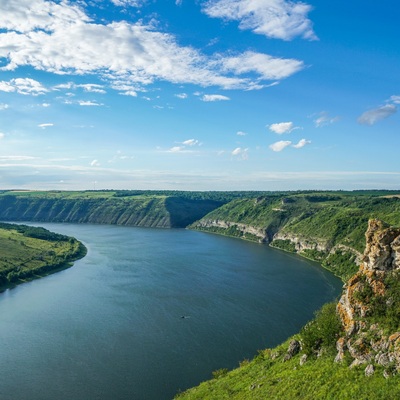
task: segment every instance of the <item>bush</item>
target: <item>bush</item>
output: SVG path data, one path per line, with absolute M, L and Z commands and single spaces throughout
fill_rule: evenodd
M 336 303 L 327 303 L 315 314 L 315 319 L 311 321 L 301 330 L 300 335 L 303 349 L 306 354 L 311 355 L 323 348 L 329 352 L 334 352 L 337 340 L 339 337 L 342 330 L 342 325 L 336 310 Z
M 228 369 L 226 368 L 223 368 L 216 370 L 212 372 L 213 377 L 214 379 L 218 379 L 224 376 L 228 373 Z

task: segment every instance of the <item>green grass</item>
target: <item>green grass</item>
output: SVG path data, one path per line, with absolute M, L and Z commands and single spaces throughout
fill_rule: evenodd
M 53 234 L 42 228 L 37 228 L 7 224 L 1 224 L 0 229 L 0 286 L 5 286 L 22 282 L 51 272 L 58 269 L 67 267 L 71 261 L 75 260 L 83 256 L 87 252 L 82 244 L 74 238 L 70 238 L 62 235 Z M 46 239 L 38 237 L 45 237 L 48 235 Z
M 181 400 L 216 400 L 229 399 L 246 400 L 263 399 L 290 400 L 294 399 L 311 400 L 319 399 L 324 400 L 392 400 L 400 398 L 400 379 L 399 374 L 388 379 L 383 378 L 383 368 L 378 366 L 373 376 L 366 377 L 364 372 L 366 365 L 350 368 L 348 363 L 335 363 L 331 352 L 323 353 L 319 357 L 309 356 L 307 361 L 300 366 L 300 359 L 304 352 L 297 355 L 288 361 L 283 361 L 291 338 L 278 347 L 261 351 L 253 360 L 239 363 L 239 367 L 231 371 L 218 370 L 213 373 L 209 380 L 202 383 L 198 386 L 177 394 L 175 398 Z M 299 339 L 299 335 L 293 337 Z
M 178 395 L 174 398 L 182 400 L 209 400 L 229 399 L 246 400 L 263 399 L 290 400 L 294 399 L 311 400 L 319 399 L 324 400 L 388 400 L 400 398 L 400 379 L 397 375 L 389 379 L 383 378 L 383 369 L 377 369 L 374 375 L 366 378 L 364 373 L 365 365 L 350 369 L 346 363 L 340 364 L 334 362 L 332 356 L 325 355 L 317 358 L 310 359 L 300 367 L 300 354 L 287 361 L 283 361 L 283 356 L 288 346 L 289 340 L 275 349 L 268 349 L 261 352 L 251 361 L 221 376 L 202 383 L 198 386 Z M 278 358 L 273 359 L 273 354 L 282 353 Z
M 325 267 L 344 280 L 353 274 L 358 268 L 355 262 L 355 255 L 363 252 L 365 245 L 365 232 L 370 218 L 378 218 L 393 226 L 400 226 L 400 198 L 393 193 L 387 195 L 383 192 L 377 191 L 369 191 L 355 194 L 351 192 L 325 192 L 285 194 L 273 194 L 256 198 L 236 199 L 216 209 L 207 215 L 198 223 L 194 223 L 191 227 L 228 236 L 243 237 L 239 224 L 245 224 L 259 228 L 266 232 L 267 239 L 273 246 L 286 251 L 296 252 L 295 244 L 291 242 L 290 238 L 296 238 L 311 245 L 309 250 L 304 250 L 299 254 L 319 262 Z M 219 227 L 207 226 L 206 221 L 229 221 L 231 226 L 227 229 Z M 287 240 L 274 239 L 274 235 L 278 232 L 288 238 Z M 327 251 L 311 250 L 312 246 L 326 247 Z M 337 248 L 336 245 L 343 250 L 337 250 L 330 254 L 330 249 Z

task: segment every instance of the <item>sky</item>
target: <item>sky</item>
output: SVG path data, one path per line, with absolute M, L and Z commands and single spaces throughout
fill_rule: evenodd
M 400 3 L 396 0 L 354 0 L 350 1 L 292 0 L 0 0 L 0 189 L 63 190 L 108 189 L 229 190 L 313 190 L 400 189 L 400 27 Z

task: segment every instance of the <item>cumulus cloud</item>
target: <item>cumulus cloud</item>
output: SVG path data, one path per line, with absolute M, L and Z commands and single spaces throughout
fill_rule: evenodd
M 295 144 L 291 146 L 297 149 L 304 147 L 306 145 L 311 143 L 311 141 L 304 139 L 302 139 L 296 144 Z
M 99 161 L 96 159 L 95 159 L 89 164 L 93 167 L 99 167 L 101 165 Z
M 0 133 L 0 139 L 3 139 L 5 136 L 5 134 L 1 132 Z
M 147 0 L 111 0 L 114 5 L 124 7 L 130 6 L 133 7 L 140 7 L 144 5 Z
M 199 144 L 199 141 L 195 139 L 188 139 L 190 140 L 185 140 L 185 141 L 181 143 L 186 146 L 194 146 Z
M 78 100 L 78 104 L 81 106 L 102 106 L 105 104 L 94 102 L 96 101 L 84 101 L 80 100 L 79 102 Z
M 334 123 L 338 121 L 339 119 L 339 117 L 330 117 L 327 112 L 323 111 L 324 112 L 319 113 L 317 118 L 314 119 L 314 123 L 316 127 L 321 127 L 329 125 Z
M 237 157 L 243 160 L 247 160 L 248 159 L 248 155 L 249 149 L 247 148 L 243 148 L 239 147 L 235 149 L 234 149 L 231 154 L 236 157 Z
M 52 88 L 55 90 L 65 89 L 69 90 L 81 88 L 86 92 L 91 92 L 96 93 L 105 94 L 106 92 L 103 85 L 89 83 L 87 84 L 76 84 L 73 82 L 67 82 L 69 83 L 61 84 L 57 85 Z
M 206 55 L 193 47 L 181 46 L 174 35 L 156 30 L 156 24 L 152 23 L 119 21 L 108 23 L 96 21 L 88 16 L 81 6 L 84 2 L 62 2 L 39 0 L 0 0 L 1 9 L 0 20 L 0 57 L 2 64 L 0 70 L 9 71 L 25 66 L 30 66 L 38 70 L 59 74 L 91 75 L 98 73 L 106 81 L 129 85 L 131 87 L 120 91 L 133 96 L 140 87 L 159 81 L 168 81 L 176 84 L 189 83 L 204 86 L 216 86 L 226 89 L 257 89 L 265 86 L 265 80 L 286 78 L 302 68 L 302 62 L 297 60 L 277 58 L 265 54 L 250 52 L 242 54 L 225 56 L 220 54 Z M 11 86 L 3 84 L 3 90 L 16 91 Z M 121 3 L 133 5 L 142 2 L 118 1 Z M 43 90 L 36 90 L 36 94 L 44 93 Z M 103 90 L 92 86 L 91 90 Z
M 224 72 L 232 72 L 235 74 L 243 74 L 253 72 L 258 73 L 261 78 L 265 80 L 278 80 L 283 79 L 299 71 L 304 68 L 303 62 L 295 59 L 286 59 L 274 57 L 266 54 L 258 53 L 251 51 L 246 52 L 235 56 L 225 57 L 221 57 L 215 61 L 215 65 L 218 65 Z M 255 88 L 264 87 L 264 85 L 260 85 L 254 82 Z
M 190 153 L 194 151 L 186 148 L 188 147 L 199 146 L 202 144 L 196 139 L 189 139 L 179 143 L 182 145 L 178 146 L 175 146 L 169 149 L 167 152 L 174 153 L 183 153 L 181 152 Z
M 239 28 L 243 30 L 252 30 L 254 33 L 264 35 L 271 38 L 290 40 L 297 36 L 310 40 L 316 40 L 317 38 L 312 27 L 312 23 L 308 18 L 308 13 L 312 10 L 311 6 L 303 2 L 290 1 L 284 0 L 265 0 L 261 1 L 249 0 L 208 0 L 203 7 L 203 12 L 211 17 L 234 21 L 239 21 Z
M 398 95 L 394 95 L 390 97 L 389 102 L 391 102 L 395 104 L 400 104 L 400 96 Z
M 397 112 L 397 107 L 393 104 L 386 104 L 386 105 L 373 109 L 369 110 L 365 112 L 358 118 L 358 122 L 361 124 L 369 125 L 373 125 L 379 121 L 383 119 L 385 119 Z
M 201 99 L 202 101 L 207 102 L 223 101 L 227 101 L 231 99 L 228 97 L 227 96 L 214 94 L 215 95 L 203 95 Z
M 181 93 L 174 95 L 178 98 L 183 99 L 185 99 L 189 96 L 185 93 Z
M 45 129 L 45 128 L 54 126 L 54 124 L 52 123 L 44 123 L 40 124 L 37 126 L 43 129 Z
M 290 141 L 279 141 L 270 145 L 269 148 L 275 152 L 279 152 L 281 151 L 292 144 L 292 142 Z
M 29 78 L 16 78 L 9 81 L 0 81 L 0 91 L 7 92 L 15 92 L 24 95 L 31 95 L 35 96 L 43 94 L 49 91 L 41 84 L 41 83 L 33 79 Z M 1 33 L 0 35 L 0 42 L 1 40 Z
M 246 136 L 247 134 L 247 133 L 242 131 L 238 131 L 236 134 L 239 136 Z
M 279 123 L 275 123 L 268 126 L 269 129 L 273 132 L 279 134 L 291 133 L 296 128 L 293 123 L 294 122 L 283 122 Z
M 9 105 L 5 103 L 0 103 L 0 111 L 3 110 L 5 110 L 9 108 Z
M 176 153 L 184 151 L 185 147 L 183 146 L 175 146 L 171 148 L 167 151 L 169 152 L 174 153 Z

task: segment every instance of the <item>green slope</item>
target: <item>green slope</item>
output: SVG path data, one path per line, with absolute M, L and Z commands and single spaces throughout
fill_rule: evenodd
M 4 287 L 22 282 L 70 266 L 70 262 L 82 257 L 86 254 L 86 249 L 80 242 L 73 238 L 53 233 L 43 228 L 37 228 L 23 225 L 19 225 L 0 223 L 0 287 Z
M 202 383 L 198 386 L 176 396 L 180 400 L 268 400 L 292 400 L 296 399 L 307 400 L 394 400 L 400 398 L 400 380 L 398 376 L 386 379 L 382 376 L 382 370 L 377 370 L 373 376 L 367 378 L 364 373 L 365 365 L 349 369 L 348 365 L 333 363 L 333 356 L 323 355 L 308 361 L 300 366 L 300 355 L 296 355 L 288 361 L 284 361 L 284 355 L 289 345 L 289 340 L 278 347 L 262 351 L 254 360 L 241 362 L 238 368 L 224 374 L 224 371 L 215 371 L 214 378 Z M 280 354 L 276 359 L 276 354 Z
M 362 252 L 365 246 L 365 239 L 364 235 L 370 218 L 378 218 L 394 226 L 400 226 L 400 198 L 396 196 L 384 196 L 385 193 L 365 194 L 320 192 L 303 194 L 262 196 L 257 198 L 233 200 L 208 214 L 191 226 L 194 229 L 252 240 L 261 241 L 260 236 L 255 236 L 245 230 L 244 225 L 256 228 L 265 235 L 264 240 L 273 246 L 288 251 L 294 251 L 304 256 L 320 262 L 326 267 L 345 280 L 357 270 L 356 257 Z
M 171 228 L 172 227 L 185 227 L 221 205 L 221 201 L 210 199 L 202 199 L 156 195 L 115 196 L 115 192 L 9 192 L 0 196 L 0 219 L 7 221 L 33 221 L 87 223 Z

